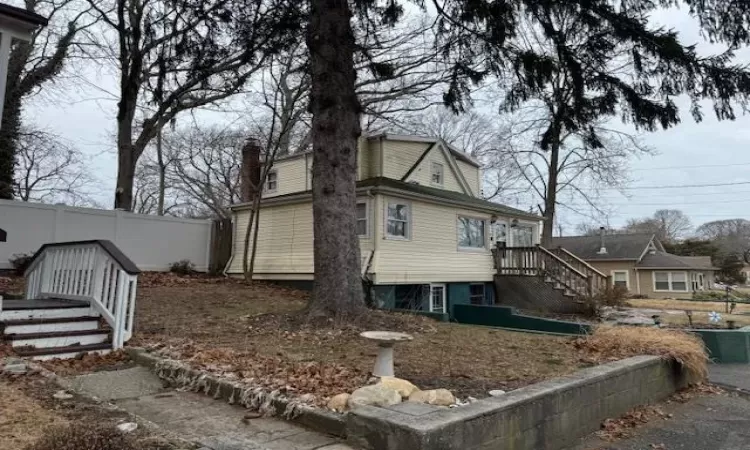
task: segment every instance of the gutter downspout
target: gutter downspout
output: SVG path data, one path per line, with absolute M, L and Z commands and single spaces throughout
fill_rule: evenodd
M 637 294 L 640 295 L 641 295 L 640 277 L 639 275 L 638 268 L 634 266 L 634 268 L 636 280 Z
M 373 208 L 372 220 L 373 224 L 369 226 L 375 226 L 372 230 L 373 249 L 370 258 L 368 258 L 368 265 L 364 271 L 364 277 L 372 284 L 372 280 L 368 275 L 371 268 L 374 264 L 374 261 L 376 257 L 379 244 L 379 239 L 377 239 L 377 233 L 378 227 L 376 217 L 378 209 L 377 201 L 377 197 L 372 194 L 372 188 L 368 188 L 365 193 L 367 197 L 371 199 L 372 208 Z

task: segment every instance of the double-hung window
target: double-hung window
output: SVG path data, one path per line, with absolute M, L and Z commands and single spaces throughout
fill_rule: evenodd
M 388 238 L 405 239 L 409 239 L 410 235 L 410 208 L 407 203 L 393 202 L 389 202 L 387 205 L 386 215 L 386 234 Z
M 654 291 L 667 291 L 688 292 L 688 287 L 687 276 L 686 272 L 667 272 L 659 271 L 653 273 L 654 279 Z
M 443 185 L 444 175 L 444 168 L 443 164 L 436 162 L 431 162 L 431 183 L 435 185 Z
M 482 249 L 486 247 L 485 230 L 485 220 L 477 218 L 458 216 L 457 223 L 457 231 L 458 247 L 464 249 Z
M 278 174 L 276 170 L 272 170 L 267 173 L 265 187 L 265 192 L 275 192 L 278 187 Z
M 364 237 L 368 236 L 368 210 L 366 202 L 358 202 L 356 205 L 356 217 L 357 221 L 356 226 L 358 236 Z
M 628 271 L 612 271 L 612 282 L 614 286 L 620 286 L 625 288 L 629 288 Z

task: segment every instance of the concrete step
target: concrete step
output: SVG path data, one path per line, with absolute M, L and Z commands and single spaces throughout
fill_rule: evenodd
M 21 347 L 14 348 L 15 352 L 21 357 L 29 357 L 35 360 L 64 359 L 74 358 L 83 353 L 96 354 L 102 355 L 111 352 L 112 348 L 111 342 L 97 343 L 99 344 L 65 346 L 45 348 Z
M 95 316 L 87 316 L 68 318 L 45 319 L 43 318 L 30 319 L 12 320 L 0 322 L 0 331 L 4 334 L 16 334 L 33 333 L 56 332 L 72 331 L 95 330 L 99 328 L 100 317 Z
M 103 343 L 110 340 L 110 329 L 101 329 L 99 330 L 59 331 L 51 332 L 30 333 L 16 334 L 6 334 L 4 337 L 7 342 L 10 342 L 13 347 L 32 347 L 38 349 L 43 348 L 66 347 L 77 345 L 87 345 Z

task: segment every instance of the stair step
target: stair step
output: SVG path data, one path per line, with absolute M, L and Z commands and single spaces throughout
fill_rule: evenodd
M 59 347 L 42 348 L 24 347 L 18 347 L 14 349 L 18 356 L 25 357 L 30 357 L 36 360 L 55 359 L 55 358 L 66 359 L 73 358 L 83 353 L 91 353 L 104 354 L 109 353 L 112 349 L 112 345 L 110 341 L 101 343 L 86 345 L 75 345 Z
M 47 332 L 79 331 L 88 330 L 96 330 L 99 328 L 100 318 L 96 316 L 83 316 L 81 317 L 67 318 L 45 319 L 41 318 L 33 319 L 16 320 L 0 322 L 0 332 L 7 334 L 42 333 Z
M 73 307 L 32 309 L 14 309 L 16 310 L 6 309 L 3 305 L 3 309 L 0 313 L 0 321 L 8 321 L 30 319 L 45 319 L 72 318 L 84 316 L 89 316 L 92 309 L 88 306 L 83 307 L 77 306 Z
M 99 330 L 83 330 L 14 334 L 9 334 L 5 335 L 5 339 L 10 342 L 13 347 L 29 347 L 40 348 L 67 347 L 75 345 L 87 345 L 103 343 L 110 339 L 110 329 L 101 329 Z
M 89 303 L 84 301 L 53 298 L 47 298 L 43 299 L 6 300 L 3 300 L 2 311 L 36 310 L 78 308 L 89 307 Z

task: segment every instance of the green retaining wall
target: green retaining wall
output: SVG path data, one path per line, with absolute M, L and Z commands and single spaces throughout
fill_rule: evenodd
M 589 333 L 591 329 L 590 325 L 551 319 L 542 318 L 518 314 L 514 307 L 465 305 L 458 304 L 453 306 L 453 320 L 460 323 L 517 329 L 544 332 L 579 335 Z
M 438 313 L 426 311 L 418 310 L 400 309 L 394 308 L 389 311 L 407 314 L 411 314 L 429 317 L 438 321 L 447 322 L 451 319 L 448 313 Z
M 720 363 L 750 363 L 750 330 L 724 330 L 706 329 L 704 330 L 692 330 L 690 331 L 701 337 L 709 353 L 710 358 L 715 362 Z

